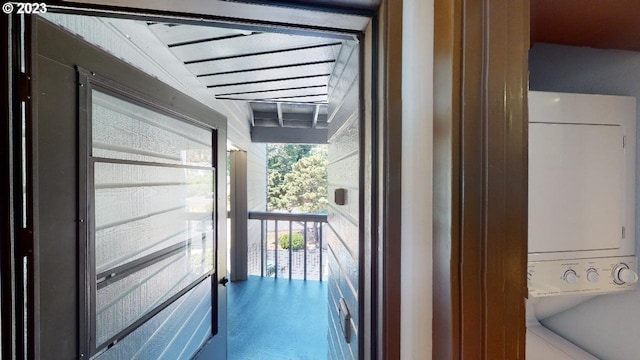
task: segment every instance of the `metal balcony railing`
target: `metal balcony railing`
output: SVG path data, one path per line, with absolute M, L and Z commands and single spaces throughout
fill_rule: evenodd
M 326 255 L 326 241 L 324 237 L 326 233 L 323 228 L 327 222 L 327 215 L 322 214 L 259 212 L 249 212 L 249 220 L 260 221 L 260 240 L 249 239 L 248 254 L 249 275 L 281 277 L 292 279 L 315 280 L 323 281 L 327 276 Z

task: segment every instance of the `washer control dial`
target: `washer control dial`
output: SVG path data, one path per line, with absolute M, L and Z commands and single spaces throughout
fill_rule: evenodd
M 572 269 L 568 269 L 570 270 L 566 270 L 563 276 L 565 282 L 569 284 L 573 284 L 577 283 L 578 279 L 576 272 Z
M 587 280 L 590 282 L 597 282 L 600 280 L 600 276 L 597 271 L 596 269 L 592 268 L 588 270 L 587 271 Z
M 614 268 L 613 273 L 613 278 L 615 283 L 619 285 L 636 283 L 638 280 L 638 275 L 634 271 L 630 269 L 628 265 L 624 263 L 620 263 Z

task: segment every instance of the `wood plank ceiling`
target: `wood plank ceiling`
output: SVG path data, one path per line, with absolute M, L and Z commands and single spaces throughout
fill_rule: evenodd
M 217 99 L 248 102 L 253 112 L 252 125 L 266 127 L 327 128 L 327 104 L 330 93 L 329 81 L 343 45 L 343 40 L 331 38 L 248 31 L 238 29 L 176 24 L 148 23 L 149 28 Z
M 637 29 L 640 22 L 640 0 L 531 0 L 531 45 L 540 42 L 574 46 L 584 46 L 605 49 L 614 49 L 640 51 L 640 33 Z

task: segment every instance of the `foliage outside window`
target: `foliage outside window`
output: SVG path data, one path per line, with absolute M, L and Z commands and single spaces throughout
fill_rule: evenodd
M 304 235 L 300 233 L 293 233 L 290 241 L 289 234 L 284 234 L 279 237 L 279 244 L 281 249 L 288 250 L 291 243 L 292 246 L 292 250 L 301 250 L 304 246 Z
M 268 160 L 268 182 L 267 186 L 269 211 L 280 211 L 310 213 L 326 213 L 327 199 L 327 146 L 320 145 L 270 144 L 267 148 Z

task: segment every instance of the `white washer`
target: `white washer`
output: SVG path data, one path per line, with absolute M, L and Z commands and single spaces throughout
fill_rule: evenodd
M 547 329 L 543 325 L 527 326 L 526 344 L 526 360 L 597 360 L 599 359 L 588 353 L 556 334 Z
M 529 299 L 526 304 L 527 322 L 526 345 L 526 360 L 597 360 L 598 359 L 540 324 L 534 306 L 538 300 L 534 299 Z M 555 310 L 561 309 L 561 306 Z
M 632 290 L 637 287 L 637 264 L 635 250 L 635 197 L 636 99 L 632 97 L 542 92 L 530 91 L 529 96 L 529 234 L 527 324 L 526 352 L 528 360 L 571 359 L 598 359 L 541 325 L 540 320 L 568 309 L 596 295 Z

